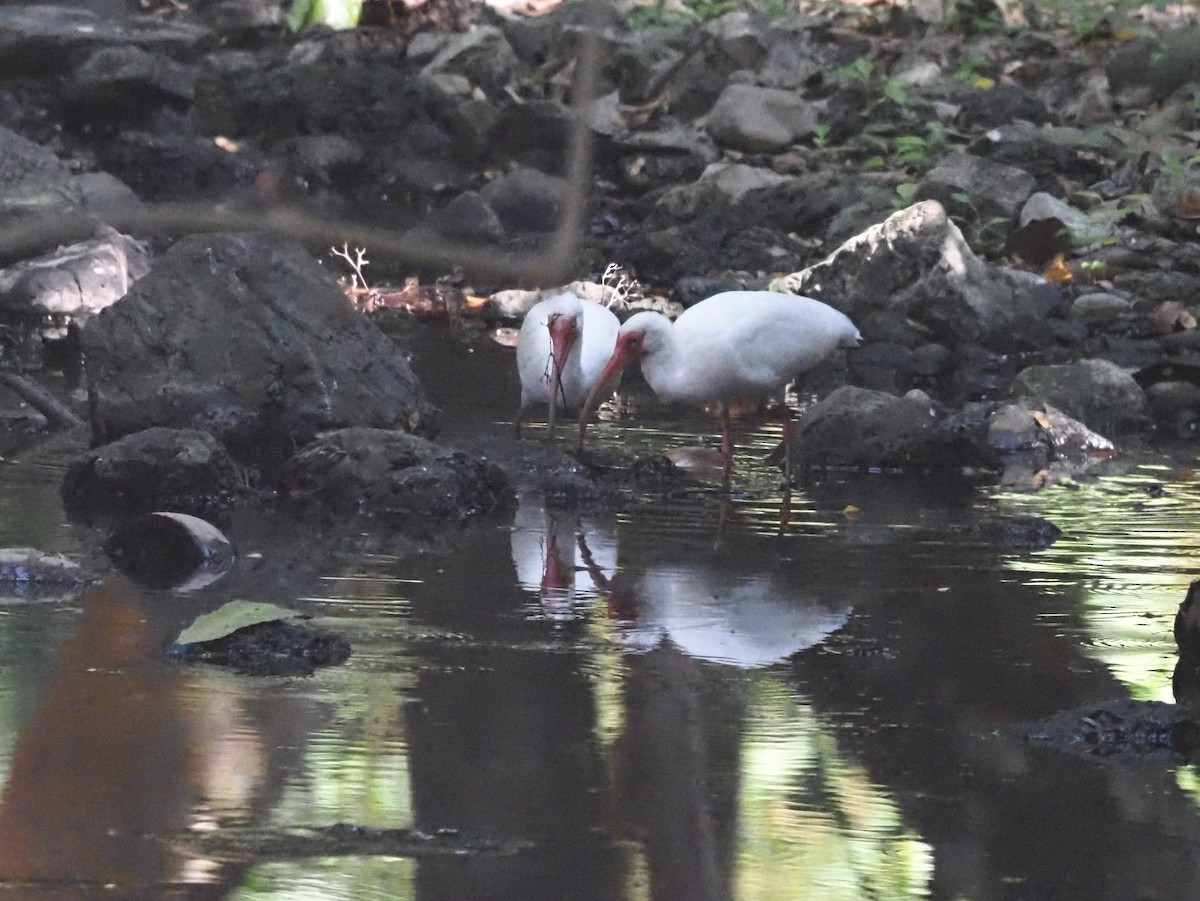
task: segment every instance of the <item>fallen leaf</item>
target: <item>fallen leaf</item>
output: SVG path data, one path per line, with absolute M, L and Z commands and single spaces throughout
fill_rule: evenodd
M 1200 219 L 1200 195 L 1194 192 L 1180 195 L 1175 202 L 1172 208 L 1172 215 L 1178 218 L 1190 220 Z
M 1051 430 L 1052 426 L 1051 422 L 1043 411 L 1037 410 L 1032 414 L 1035 421 L 1043 430 Z
M 243 628 L 262 623 L 301 618 L 305 616 L 297 611 L 264 602 L 237 600 L 228 603 L 217 610 L 199 617 L 179 635 L 175 642 L 177 646 L 210 642 L 227 636 Z
M 1057 253 L 1043 272 L 1043 278 L 1047 281 L 1061 283 L 1069 283 L 1073 281 L 1073 275 L 1065 263 L 1065 257 L 1063 253 Z
M 1157 306 L 1150 315 L 1150 319 L 1157 331 L 1164 334 L 1179 330 L 1191 330 L 1196 328 L 1196 319 L 1180 301 L 1164 301 Z

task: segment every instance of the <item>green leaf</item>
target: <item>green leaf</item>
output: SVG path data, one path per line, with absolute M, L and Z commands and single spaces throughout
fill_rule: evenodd
M 177 637 L 175 645 L 186 645 L 210 642 L 227 636 L 243 628 L 261 623 L 300 618 L 304 616 L 297 611 L 264 602 L 238 600 L 227 603 L 217 610 L 199 617 Z
M 317 25 L 323 25 L 335 29 L 348 29 L 356 26 L 360 18 L 363 0 L 295 0 L 287 16 L 286 24 L 293 31 L 298 31 Z
M 900 106 L 903 107 L 908 105 L 909 101 L 903 82 L 896 78 L 889 78 L 884 84 L 883 93 L 885 97 Z

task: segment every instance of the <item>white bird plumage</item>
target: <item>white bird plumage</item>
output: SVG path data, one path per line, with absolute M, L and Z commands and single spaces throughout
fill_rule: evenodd
M 802 296 L 762 291 L 733 291 L 716 294 L 685 310 L 674 322 L 653 311 L 635 314 L 620 327 L 613 353 L 597 381 L 608 382 L 630 363 L 640 361 L 644 378 L 657 395 L 665 399 L 698 405 L 717 404 L 722 416 L 722 451 L 727 479 L 733 462 L 728 420 L 730 405 L 739 400 L 781 396 L 783 388 L 799 374 L 823 361 L 838 348 L 857 347 L 862 340 L 858 329 L 846 315 L 822 302 Z M 580 418 L 579 439 L 582 444 L 589 414 L 599 400 L 599 391 L 586 399 Z M 785 445 L 790 444 L 790 424 L 785 414 Z
M 547 418 L 552 438 L 557 409 L 560 405 L 568 409 L 578 409 L 593 389 L 613 351 L 620 323 L 616 316 L 607 308 L 568 292 L 539 301 L 525 316 L 517 341 L 517 363 L 521 386 L 520 406 L 514 418 L 514 431 L 519 436 L 522 421 L 530 408 L 543 403 L 549 404 Z

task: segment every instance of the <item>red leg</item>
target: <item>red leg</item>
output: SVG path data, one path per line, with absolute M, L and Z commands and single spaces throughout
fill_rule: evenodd
M 784 472 L 786 481 L 791 484 L 793 473 L 792 448 L 794 435 L 794 425 L 790 409 L 787 405 L 785 399 L 781 406 L 784 459 Z
M 727 491 L 730 486 L 733 466 L 733 444 L 731 434 L 731 428 L 729 408 L 727 403 L 722 402 L 719 407 L 721 420 L 722 434 L 721 456 L 723 467 L 723 486 Z

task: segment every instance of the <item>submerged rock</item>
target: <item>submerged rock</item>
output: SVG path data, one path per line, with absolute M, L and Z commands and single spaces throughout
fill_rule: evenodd
M 362 513 L 385 518 L 407 532 L 422 535 L 439 526 L 458 523 L 505 506 L 511 495 L 508 479 L 500 468 L 490 461 L 435 444 L 417 436 L 383 429 L 351 428 L 323 435 L 288 460 L 282 470 L 281 489 L 290 504 L 338 513 Z
M 279 620 L 274 620 L 245 627 L 217 640 L 180 646 L 173 653 L 174 659 L 184 662 L 200 662 L 229 667 L 243 674 L 261 676 L 284 676 L 311 675 L 317 668 L 342 664 L 348 660 L 352 652 L 351 644 L 345 637 L 334 632 Z
M 1023 729 L 1025 737 L 1030 743 L 1081 756 L 1122 759 L 1160 757 L 1176 760 L 1189 760 L 1200 746 L 1200 723 L 1190 718 L 1176 706 L 1160 702 L 1121 699 L 1058 713 Z
M 0 548 L 0 602 L 56 599 L 65 594 L 74 594 L 85 586 L 87 578 L 80 565 L 60 555 L 48 554 L 35 548 L 25 547 Z

